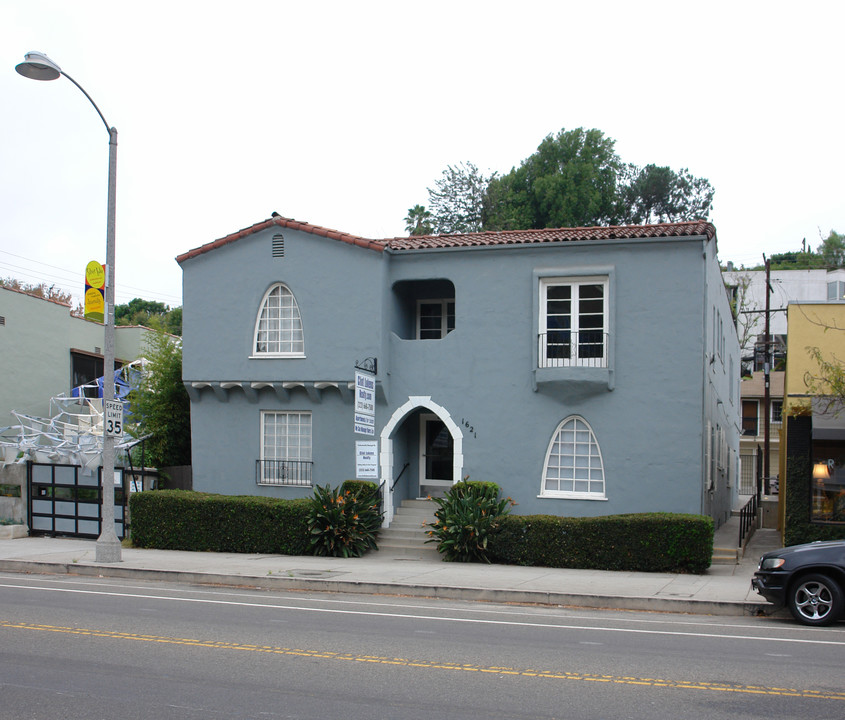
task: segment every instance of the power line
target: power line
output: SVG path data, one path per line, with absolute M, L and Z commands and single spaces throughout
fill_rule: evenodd
M 83 273 L 53 265 L 1 249 L 0 253 L 14 257 L 36 265 L 54 269 L 66 274 L 65 276 L 43 271 L 37 268 L 31 268 L 6 262 L 0 262 L 0 271 L 10 274 L 15 279 L 37 284 L 44 284 L 57 286 L 60 290 L 81 299 Z M 173 306 L 181 305 L 181 296 L 137 287 L 119 282 L 115 289 L 120 296 L 121 302 L 128 302 L 136 297 L 142 296 L 146 299 L 154 299 Z

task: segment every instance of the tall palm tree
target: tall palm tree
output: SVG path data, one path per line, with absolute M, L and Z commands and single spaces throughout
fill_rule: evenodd
M 431 223 L 432 214 L 421 205 L 418 204 L 408 210 L 408 213 L 405 219 L 406 225 L 406 230 L 411 236 L 420 235 L 427 235 L 432 233 L 433 229 Z

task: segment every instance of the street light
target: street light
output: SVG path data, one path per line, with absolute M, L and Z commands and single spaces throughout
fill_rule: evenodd
M 109 126 L 100 110 L 86 91 L 54 62 L 43 53 L 32 52 L 25 54 L 25 61 L 17 65 L 15 69 L 21 76 L 40 81 L 52 81 L 63 75 L 75 85 L 89 100 L 103 122 L 109 135 L 108 205 L 105 294 L 104 353 L 104 375 L 103 390 L 104 410 L 114 398 L 115 392 L 114 365 L 115 344 L 114 301 L 116 165 L 117 129 Z M 115 437 L 107 432 L 104 421 L 103 446 L 103 466 L 101 483 L 102 497 L 102 524 L 101 533 L 97 541 L 95 557 L 97 562 L 121 562 L 121 546 L 114 530 L 114 453 Z

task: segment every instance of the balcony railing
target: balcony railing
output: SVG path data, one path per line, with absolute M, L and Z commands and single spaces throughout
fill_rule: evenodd
M 603 368 L 607 367 L 607 356 L 608 334 L 601 331 L 591 330 L 578 331 L 566 330 L 552 330 L 539 334 L 539 345 L 538 364 L 540 368 L 563 367 L 586 367 Z
M 310 487 L 312 483 L 312 475 L 313 461 L 293 460 L 256 460 L 256 484 L 263 485 L 296 486 Z

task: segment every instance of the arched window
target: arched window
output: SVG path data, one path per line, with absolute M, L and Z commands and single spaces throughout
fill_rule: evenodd
M 271 287 L 265 295 L 257 319 L 254 338 L 253 351 L 255 355 L 265 355 L 281 357 L 304 357 L 304 338 L 300 312 L 294 296 L 286 285 L 280 283 Z
M 545 460 L 541 496 L 570 498 L 575 499 L 606 499 L 603 464 L 598 442 L 589 424 L 580 416 L 570 416 L 559 425 L 550 443 Z

